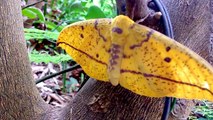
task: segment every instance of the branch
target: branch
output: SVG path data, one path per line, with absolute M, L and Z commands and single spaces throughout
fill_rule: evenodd
M 149 9 L 147 5 L 148 1 L 147 3 L 147 0 L 125 0 L 126 2 L 126 15 L 128 16 L 135 21 L 138 20 L 139 20 L 147 16 L 148 14 L 149 16 Z
M 33 6 L 42 2 L 44 2 L 44 0 L 42 0 L 37 2 L 36 2 L 32 4 L 26 6 L 22 8 L 22 10 L 27 8 Z

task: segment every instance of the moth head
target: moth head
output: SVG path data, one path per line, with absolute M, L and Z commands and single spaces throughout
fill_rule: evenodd
M 133 24 L 134 24 L 134 21 L 133 21 L 129 18 L 128 17 L 123 15 L 118 15 L 120 16 L 117 16 L 113 19 L 112 24 L 112 29 L 111 27 L 112 34 L 120 36 L 125 36 L 129 34 L 129 30 L 127 28 Z

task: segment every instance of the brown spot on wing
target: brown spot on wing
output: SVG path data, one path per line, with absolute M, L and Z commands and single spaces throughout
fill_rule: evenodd
M 96 58 L 100 57 L 99 56 L 99 54 L 96 54 Z
M 82 30 L 84 30 L 84 26 L 80 26 Z
M 126 58 L 124 59 L 129 58 L 132 56 L 130 55 L 127 56 L 126 54 L 123 54 L 123 58 Z
M 166 50 L 168 53 L 171 49 L 172 48 L 168 46 L 167 48 L 166 46 Z
M 171 63 L 171 58 L 167 57 L 163 59 L 165 60 L 164 61 L 169 63 L 170 61 Z
M 133 29 L 135 26 L 135 24 L 132 24 L 130 27 L 130 29 Z
M 117 34 L 122 34 L 123 30 L 121 28 L 117 27 L 113 27 L 112 30 L 112 32 L 119 33 Z
M 80 37 L 83 38 L 84 38 L 83 34 L 80 34 Z

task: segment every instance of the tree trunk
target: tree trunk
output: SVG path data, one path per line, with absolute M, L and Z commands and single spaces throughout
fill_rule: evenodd
M 115 87 L 111 86 L 110 83 L 105 83 L 90 79 L 83 88 L 77 95 L 73 101 L 72 106 L 72 111 L 71 116 L 75 119 L 83 119 L 88 120 L 92 119 L 101 120 L 117 119 L 118 120 L 123 119 L 146 120 L 157 120 L 161 118 L 162 111 L 164 100 L 164 98 L 151 98 L 137 95 L 119 86 Z M 175 39 L 181 43 L 187 46 L 196 52 L 203 57 L 208 60 L 210 54 L 208 49 L 210 44 L 209 37 L 210 39 L 210 25 L 211 21 L 210 4 L 210 0 L 172 0 L 162 0 L 165 4 L 169 12 L 174 29 Z M 194 106 L 194 102 L 189 100 L 178 100 L 177 104 L 169 119 L 173 120 L 187 118 L 190 112 L 192 107 Z
M 24 39 L 23 24 L 21 12 L 20 0 L 1 0 L 0 3 L 0 119 L 3 120 L 16 119 L 25 120 L 29 120 L 35 118 L 40 120 L 39 116 L 45 112 L 48 107 L 39 95 L 38 91 L 35 86 L 31 71 L 31 67 L 29 61 L 26 46 L 26 42 Z

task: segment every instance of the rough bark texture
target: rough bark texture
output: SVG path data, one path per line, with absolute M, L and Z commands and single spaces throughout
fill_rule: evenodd
M 113 119 L 118 120 L 125 120 L 123 119 L 130 120 L 130 119 L 137 120 L 143 120 L 150 119 L 151 115 L 155 114 L 151 119 L 156 120 L 160 118 L 161 114 L 162 103 L 160 99 L 152 99 L 150 98 L 137 95 L 119 86 L 115 87 L 114 87 L 109 83 L 105 83 L 90 79 L 85 85 L 81 91 L 80 91 L 76 97 L 73 102 L 72 117 L 75 119 L 94 120 L 92 119 L 101 120 L 109 120 Z M 155 107 L 157 108 L 159 109 L 155 109 Z
M 138 119 L 147 120 L 155 120 L 160 119 L 162 112 L 163 102 L 163 98 L 158 99 L 154 98 L 150 98 L 136 95 L 125 89 L 120 87 L 121 86 L 114 87 L 107 83 L 100 82 L 93 80 L 89 80 L 87 84 L 83 88 L 77 95 L 72 104 L 73 108 L 71 114 L 74 119 L 87 119 L 85 120 L 94 119 L 100 120 L 107 119 L 105 120 L 114 119 L 133 119 L 140 120 Z M 175 36 L 175 39 L 193 50 L 203 57 L 207 59 L 209 54 L 210 34 L 210 24 L 211 20 L 210 11 L 210 0 L 162 0 L 165 4 L 170 14 L 171 20 L 173 24 Z M 174 110 L 170 118 L 171 120 L 178 119 L 182 119 L 186 118 L 194 105 L 194 102 L 189 100 L 178 100 L 177 105 Z
M 31 70 L 26 47 L 26 43 L 24 39 L 23 24 L 22 17 L 21 13 L 20 0 L 1 0 L 0 3 L 0 120 L 11 120 L 18 119 L 22 120 L 39 119 L 41 118 L 37 116 L 45 113 L 45 108 L 48 108 L 39 95 L 38 91 L 35 86 L 35 84 L 32 77 Z
M 209 55 L 210 53 L 208 60 L 211 64 L 212 66 L 213 64 L 213 0 L 211 0 L 210 3 L 210 10 L 211 14 L 210 12 L 211 16 L 211 22 L 209 26 L 210 26 L 210 30 L 211 34 L 210 39 L 210 43 L 208 47 L 209 49 Z

